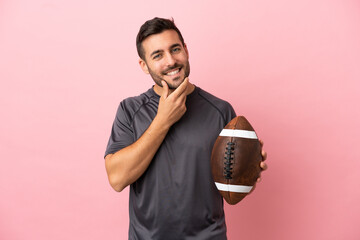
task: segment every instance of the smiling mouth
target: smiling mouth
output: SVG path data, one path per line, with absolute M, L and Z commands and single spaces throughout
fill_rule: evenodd
M 182 68 L 179 68 L 175 69 L 169 72 L 165 73 L 165 75 L 170 76 L 177 75 L 175 74 L 179 73 Z

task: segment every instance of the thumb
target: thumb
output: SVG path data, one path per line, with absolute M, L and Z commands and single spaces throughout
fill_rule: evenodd
M 162 85 L 162 91 L 163 89 L 162 94 L 162 96 L 165 100 L 168 96 L 169 88 L 167 84 L 164 80 L 161 81 Z

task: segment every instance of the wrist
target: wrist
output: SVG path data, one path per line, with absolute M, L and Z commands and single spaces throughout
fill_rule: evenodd
M 161 117 L 162 116 L 156 115 L 151 125 L 153 125 L 153 126 L 156 130 L 161 132 L 165 132 L 165 133 L 170 129 L 171 125 L 166 119 Z

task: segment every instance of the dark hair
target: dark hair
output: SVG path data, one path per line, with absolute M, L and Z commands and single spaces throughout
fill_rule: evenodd
M 169 20 L 169 19 L 160 18 L 156 17 L 152 19 L 145 22 L 141 27 L 136 38 L 136 44 L 137 50 L 139 57 L 145 60 L 144 51 L 143 46 L 142 48 L 142 43 L 145 39 L 151 35 L 161 33 L 166 30 L 174 30 L 177 32 L 182 44 L 184 45 L 184 40 L 179 30 L 176 26 L 173 19 Z

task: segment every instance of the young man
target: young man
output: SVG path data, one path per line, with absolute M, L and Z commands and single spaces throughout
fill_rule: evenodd
M 172 20 L 155 18 L 144 23 L 140 29 L 137 38 L 137 48 L 140 59 L 139 64 L 144 72 L 150 75 L 156 84 L 144 93 L 136 97 L 127 98 L 120 103 L 113 126 L 105 155 L 105 164 L 110 184 L 117 191 L 121 191 L 130 184 L 129 216 L 130 214 L 129 239 L 194 239 L 198 240 L 207 239 L 226 239 L 226 229 L 222 198 L 212 180 L 210 164 L 211 150 L 218 135 L 223 128 L 236 114 L 230 104 L 208 93 L 189 82 L 190 67 L 188 50 L 182 36 Z M 266 165 L 263 161 L 260 166 L 265 169 Z M 264 161 L 267 153 L 262 152 Z

